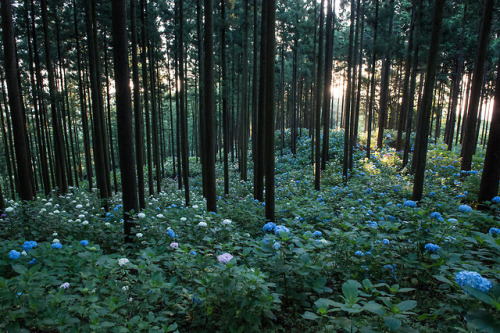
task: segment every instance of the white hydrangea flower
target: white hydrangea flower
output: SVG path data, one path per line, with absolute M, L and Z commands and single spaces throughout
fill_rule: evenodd
M 143 219 L 147 216 L 145 214 L 141 212 L 142 213 L 138 213 L 138 217 L 139 219 Z
M 82 222 L 82 225 L 87 225 L 90 223 L 86 220 Z
M 222 222 L 223 225 L 229 225 L 233 222 L 229 219 L 224 219 Z
M 129 263 L 129 259 L 125 258 L 122 258 L 118 259 L 118 263 L 120 267 L 121 266 L 128 264 L 126 263 Z
M 200 222 L 199 221 L 198 226 L 203 227 L 207 227 L 207 223 L 205 222 Z
M 137 232 L 136 237 L 141 238 L 143 237 L 143 234 L 142 233 L 138 233 Z

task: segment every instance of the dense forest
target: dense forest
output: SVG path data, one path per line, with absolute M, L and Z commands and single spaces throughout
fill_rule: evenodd
M 265 0 L 181 0 L 163 1 L 133 0 L 1 0 L 0 131 L 0 332 L 98 331 L 103 332 L 152 331 L 291 332 L 458 331 L 498 332 L 500 328 L 500 52 L 498 3 L 493 0 Z

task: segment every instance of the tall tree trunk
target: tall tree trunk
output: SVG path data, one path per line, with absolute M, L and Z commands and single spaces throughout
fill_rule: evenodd
M 182 167 L 182 177 L 184 182 L 185 204 L 187 207 L 190 201 L 189 184 L 189 149 L 187 133 L 188 129 L 187 122 L 187 110 L 185 100 L 185 92 L 184 57 L 183 28 L 184 24 L 183 9 L 183 0 L 178 0 L 179 9 L 178 7 L 179 22 L 178 41 L 179 80 L 180 110 L 180 133 L 181 145 Z
M 221 10 L 221 48 L 222 86 L 222 112 L 223 146 L 224 154 L 223 158 L 224 168 L 224 195 L 227 196 L 229 195 L 229 172 L 228 167 L 229 133 L 229 128 L 228 91 L 227 77 L 226 48 L 226 25 L 225 0 L 220 0 Z
M 368 111 L 367 134 L 367 146 L 366 157 L 370 159 L 371 147 L 372 120 L 373 114 L 373 106 L 375 94 L 375 76 L 376 54 L 376 48 L 375 48 L 377 40 L 378 32 L 378 26 L 379 4 L 379 0 L 376 0 L 375 5 L 375 24 L 374 31 L 373 48 L 371 66 L 370 92 Z
M 323 136 L 322 149 L 321 170 L 326 170 L 326 163 L 329 158 L 329 127 L 330 111 L 331 93 L 332 77 L 333 55 L 333 36 L 334 32 L 333 23 L 333 11 L 332 0 L 328 0 L 327 7 L 326 34 L 325 69 L 323 103 L 323 112 L 322 116 L 323 124 Z
M 469 101 L 467 119 L 465 125 L 464 138 L 462 146 L 462 155 L 461 170 L 467 171 L 471 169 L 472 159 L 474 151 L 474 146 L 476 142 L 476 127 L 478 110 L 485 67 L 489 37 L 491 27 L 494 2 L 493 0 L 486 0 L 484 4 L 483 13 L 481 21 L 481 26 L 479 38 L 479 43 L 476 55 L 474 72 L 471 90 L 470 103 Z
M 249 114 L 248 91 L 248 82 L 249 78 L 248 71 L 248 39 L 249 15 L 248 0 L 244 0 L 243 3 L 244 8 L 243 21 L 243 43 L 242 66 L 241 95 L 241 112 L 242 118 L 240 133 L 240 139 L 239 146 L 241 146 L 239 163 L 240 165 L 240 176 L 241 180 L 246 181 L 247 179 L 247 164 L 249 131 Z
M 138 46 L 137 37 L 137 25 L 136 0 L 130 0 L 131 20 L 131 37 L 133 82 L 134 118 L 135 144 L 136 163 L 137 167 L 138 189 L 138 194 L 139 206 L 141 210 L 146 207 L 145 200 L 144 173 L 144 146 L 143 123 L 140 95 L 139 75 L 138 60 L 139 62 L 137 51 Z
M 213 75 L 213 0 L 204 0 L 204 12 L 205 16 L 204 33 L 204 82 L 203 84 L 205 88 L 204 93 L 205 122 L 206 146 L 206 161 L 205 165 L 207 178 L 206 183 L 207 187 L 206 191 L 207 207 L 208 211 L 217 212 L 216 191 L 215 158 L 215 119 L 214 90 L 213 86 L 214 82 Z
M 100 78 L 98 66 L 97 42 L 95 34 L 95 5 L 92 0 L 85 0 L 85 16 L 87 32 L 87 37 L 89 61 L 89 68 L 91 91 L 92 108 L 94 143 L 94 156 L 97 184 L 104 209 L 107 211 L 109 207 L 108 199 L 110 195 L 108 184 L 109 174 L 109 163 L 106 155 L 107 145 L 105 134 L 105 124 L 101 101 L 102 99 L 102 88 L 100 82 Z
M 394 0 L 390 0 L 390 17 L 388 37 L 389 41 L 387 48 L 385 51 L 385 55 L 382 67 L 382 77 L 380 97 L 379 124 L 377 146 L 380 150 L 382 148 L 384 135 L 384 129 L 386 125 L 387 119 L 387 112 L 389 96 L 389 80 L 391 64 L 392 46 L 390 41 L 392 37 L 394 17 Z
M 405 128 L 405 124 L 407 124 L 407 119 L 409 112 L 409 104 L 410 98 L 414 98 L 409 93 L 409 87 L 411 71 L 412 59 L 413 52 L 414 36 L 416 13 L 417 0 L 412 0 L 412 7 L 410 28 L 408 34 L 408 45 L 406 58 L 405 63 L 405 70 L 403 82 L 403 87 L 401 109 L 399 117 L 398 128 L 396 142 L 396 151 L 402 150 L 403 143 L 402 138 L 403 131 L 407 131 L 412 129 Z
M 13 29 L 12 11 L 10 1 L 1 1 L 1 10 L 4 56 L 5 69 L 8 91 L 10 112 L 12 120 L 14 139 L 14 147 L 16 155 L 18 182 L 18 190 L 21 200 L 26 201 L 31 201 L 34 197 L 34 191 L 32 185 L 31 171 L 32 167 L 28 152 L 28 146 L 26 128 L 21 106 L 22 98 L 19 86 L 17 71 L 15 36 Z
M 274 121 L 275 105 L 274 101 L 275 57 L 275 50 L 276 46 L 275 35 L 276 0 L 268 0 L 262 8 L 267 12 L 265 16 L 268 22 L 265 36 L 262 37 L 266 39 L 266 56 L 265 89 L 266 90 L 265 101 L 265 121 L 264 125 L 265 137 L 265 148 L 264 152 L 265 164 L 265 188 L 266 192 L 265 197 L 265 214 L 268 221 L 275 221 L 275 163 L 274 132 L 275 126 Z
M 112 2 L 112 28 L 113 48 L 114 68 L 116 87 L 116 108 L 118 140 L 122 190 L 124 228 L 125 242 L 132 242 L 133 213 L 136 214 L 139 209 L 137 195 L 134 153 L 133 143 L 134 145 L 132 122 L 131 96 L 129 84 L 128 42 L 127 38 L 126 21 L 126 0 L 116 0 Z
M 50 98 L 53 135 L 55 155 L 55 166 L 56 184 L 62 194 L 67 192 L 66 168 L 65 161 L 66 161 L 64 140 L 62 134 L 61 124 L 60 120 L 61 116 L 58 111 L 56 96 L 57 90 L 55 82 L 50 49 L 50 39 L 48 29 L 47 6 L 47 0 L 42 0 L 41 5 L 42 19 L 44 35 L 45 53 Z
M 345 119 L 344 124 L 344 144 L 343 167 L 343 178 L 344 182 L 347 182 L 348 174 L 350 142 L 350 125 L 351 95 L 352 85 L 353 55 L 354 28 L 355 12 L 355 2 L 351 0 L 351 11 L 350 20 L 349 39 L 348 52 L 347 85 L 346 90 L 344 95 L 346 99 L 344 110 L 344 115 Z
M 323 92 L 322 88 L 323 56 L 323 48 L 324 20 L 324 0 L 321 0 L 320 9 L 319 25 L 318 50 L 316 91 L 315 108 L 315 127 L 314 146 L 315 166 L 314 170 L 315 174 L 315 188 L 318 192 L 320 189 L 321 163 L 320 159 L 321 155 L 320 148 L 320 141 L 321 109 L 322 94 Z
M 436 0 L 433 20 L 431 41 L 427 66 L 425 85 L 422 100 L 422 105 L 419 111 L 421 114 L 417 128 L 420 133 L 420 141 L 417 141 L 414 156 L 416 168 L 412 196 L 412 200 L 416 201 L 420 201 L 422 197 L 427 150 L 429 127 L 432 105 L 433 91 L 436 73 L 436 69 L 439 47 L 439 43 L 442 21 L 444 2 L 446 0 Z

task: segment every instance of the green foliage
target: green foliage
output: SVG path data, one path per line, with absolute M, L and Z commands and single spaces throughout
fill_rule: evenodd
M 488 232 L 490 227 L 499 227 L 498 219 L 488 211 L 459 212 L 458 206 L 465 203 L 475 208 L 483 151 L 479 150 L 474 165 L 475 171 L 460 175 L 458 150 L 449 152 L 442 145 L 430 145 L 424 197 L 415 208 L 403 206 L 411 191 L 411 178 L 401 169 L 400 155 L 389 147 L 374 153 L 368 161 L 362 151 L 356 153 L 354 166 L 347 186 L 342 183 L 341 159 L 343 132 L 331 132 L 330 154 L 332 158 L 322 176 L 322 191 L 314 191 L 310 152 L 311 142 L 306 131 L 299 141 L 296 158 L 287 151 L 276 159 L 276 223 L 288 227 L 289 233 L 264 232 L 264 205 L 252 198 L 252 183 L 238 181 L 237 165 L 230 165 L 230 195 L 218 198 L 218 214 L 207 213 L 201 193 L 200 166 L 192 162 L 192 206 L 183 207 L 183 193 L 172 179 L 165 180 L 160 195 L 148 198 L 146 207 L 136 222 L 134 245 L 123 247 L 120 196 L 113 197 L 110 212 L 103 211 L 95 194 L 77 188 L 65 196 L 44 197 L 25 205 L 12 201 L 0 225 L 0 331 L 39 330 L 125 332 L 129 331 L 180 332 L 226 331 L 231 332 L 280 331 L 328 332 L 335 331 L 390 332 L 474 330 L 492 332 L 497 330 L 499 317 L 500 240 Z M 478 272 L 494 285 L 488 293 L 457 285 L 454 275 L 463 270 Z M 24 241 L 36 240 L 39 244 L 15 260 L 8 257 L 11 250 L 22 252 Z M 234 257 L 225 264 L 216 260 L 224 252 Z M 441 247 L 434 254 L 425 250 L 427 242 Z M 61 249 L 51 248 L 55 238 L 63 245 Z M 222 167 L 217 165 L 217 177 L 222 180 Z M 491 211 L 496 214 L 499 205 L 491 203 Z M 223 181 L 218 181 L 218 193 L 222 193 Z M 443 219 L 430 217 L 437 211 Z M 89 240 L 88 246 L 81 245 L 80 240 Z M 286 143 L 291 139 L 286 131 Z M 170 161 L 164 166 L 170 170 Z

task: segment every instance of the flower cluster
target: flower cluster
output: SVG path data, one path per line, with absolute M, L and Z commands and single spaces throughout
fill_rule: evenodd
M 263 226 L 263 230 L 264 232 L 271 231 L 271 232 L 275 230 L 276 226 L 276 224 L 272 222 L 268 222 Z
M 179 244 L 175 242 L 172 242 L 170 245 L 171 248 L 178 248 L 179 246 Z
M 358 251 L 355 252 L 355 255 L 358 256 L 364 256 L 364 253 L 363 252 L 358 250 Z
M 168 229 L 167 233 L 170 238 L 175 238 L 176 236 L 176 235 L 173 229 Z
M 424 248 L 426 248 L 424 249 L 428 251 L 428 252 L 433 253 L 437 252 L 440 248 L 438 245 L 430 243 L 426 244 Z
M 55 249 L 60 249 L 62 248 L 62 244 L 60 242 L 56 242 L 52 244 L 51 247 Z
M 495 236 L 496 235 L 500 234 L 500 229 L 498 228 L 493 227 L 489 229 L 489 233 Z
M 21 253 L 15 250 L 11 250 L 9 253 L 9 258 L 14 259 L 12 260 L 16 260 L 20 257 Z
M 314 233 L 312 234 L 314 237 L 318 237 L 322 236 L 322 232 L 320 231 L 314 231 Z
M 470 206 L 466 205 L 460 205 L 459 208 L 459 212 L 465 213 L 469 213 L 472 212 L 472 208 Z
M 224 254 L 218 256 L 217 259 L 220 263 L 227 264 L 233 257 L 232 255 L 228 253 L 224 253 Z
M 80 244 L 83 246 L 87 246 L 89 244 L 88 240 L 83 240 L 79 242 L 81 243 Z
M 432 212 L 430 215 L 430 216 L 432 219 L 436 219 L 440 221 L 444 221 L 444 220 L 442 216 L 439 212 Z
M 288 233 L 290 232 L 288 228 L 282 225 L 277 225 L 274 230 L 276 235 L 280 235 L 280 233 Z
M 125 258 L 122 258 L 118 260 L 119 267 L 120 266 L 122 266 L 127 264 L 128 262 L 129 264 L 129 259 Z
M 37 247 L 37 242 L 35 241 L 25 241 L 23 245 L 22 246 L 25 251 L 28 251 L 32 249 L 33 248 Z
M 469 286 L 476 289 L 486 293 L 489 291 L 492 286 L 491 282 L 485 278 L 482 277 L 479 273 L 471 271 L 462 271 L 456 274 L 456 281 L 458 285 L 462 287 Z
M 411 200 L 407 200 L 404 202 L 404 206 L 407 207 L 416 208 L 417 206 L 416 202 Z
M 498 204 L 499 202 L 500 204 L 500 196 L 494 196 L 496 197 L 492 198 L 492 203 Z

